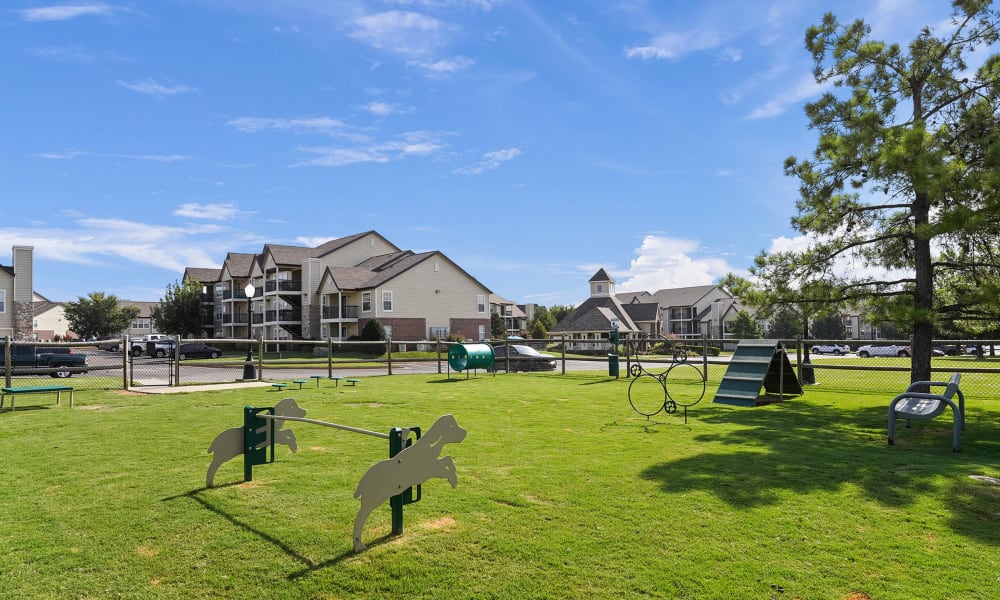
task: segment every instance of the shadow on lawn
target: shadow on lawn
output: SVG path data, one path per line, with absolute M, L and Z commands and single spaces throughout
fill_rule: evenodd
M 730 409 L 711 405 L 699 411 L 699 422 L 728 426 L 726 433 L 695 436 L 707 451 L 650 466 L 641 473 L 644 478 L 659 482 L 667 494 L 698 490 L 709 491 L 733 506 L 744 508 L 778 503 L 787 493 L 806 494 L 818 491 L 837 491 L 850 484 L 860 487 L 871 500 L 892 507 L 908 507 L 928 492 L 948 499 L 949 526 L 957 532 L 996 544 L 1000 537 L 1000 520 L 995 508 L 1000 498 L 1000 486 L 986 486 L 967 477 L 1000 464 L 1000 414 L 969 409 L 962 453 L 952 453 L 950 414 L 897 432 L 897 446 L 887 446 L 887 400 L 885 406 L 843 409 L 792 400 L 778 405 L 744 409 Z M 733 446 L 712 452 L 712 446 Z
M 183 498 L 187 498 L 193 500 L 209 511 L 221 517 L 233 525 L 273 545 L 289 557 L 303 564 L 304 568 L 287 575 L 287 579 L 292 580 L 301 578 L 319 570 L 339 564 L 352 557 L 359 556 L 354 550 L 349 550 L 339 555 L 321 562 L 316 562 L 300 553 L 283 541 L 266 532 L 238 519 L 229 513 L 217 507 L 201 494 L 207 491 L 227 487 L 245 485 L 243 481 L 214 486 L 213 488 L 200 488 L 181 494 L 162 499 L 168 501 Z M 387 534 L 369 541 L 367 545 L 369 549 L 388 542 L 397 537 L 391 534 Z

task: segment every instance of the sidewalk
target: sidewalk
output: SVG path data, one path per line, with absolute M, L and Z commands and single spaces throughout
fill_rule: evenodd
M 272 383 L 265 381 L 251 381 L 247 382 L 226 383 L 184 386 L 151 386 L 129 387 L 128 391 L 137 393 L 148 394 L 164 394 L 187 393 L 261 387 L 269 387 Z

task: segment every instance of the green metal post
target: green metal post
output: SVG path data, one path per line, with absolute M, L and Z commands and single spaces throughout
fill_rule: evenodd
M 416 488 L 416 498 L 413 493 L 413 487 L 408 488 L 399 494 L 391 497 L 390 501 L 392 524 L 392 535 L 403 534 L 403 506 L 421 500 L 421 488 L 419 484 Z M 408 430 L 396 427 L 389 432 L 389 457 L 392 458 L 413 442 L 403 436 L 411 432 L 415 433 L 416 439 L 420 439 L 421 431 L 419 427 L 413 427 Z

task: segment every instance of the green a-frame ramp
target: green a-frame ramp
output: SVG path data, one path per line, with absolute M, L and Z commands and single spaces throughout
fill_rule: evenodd
M 780 348 L 778 340 L 758 340 L 740 340 L 716 393 L 713 403 L 751 407 L 781 399 L 785 396 L 801 395 L 803 390 L 784 350 Z M 762 388 L 770 395 L 778 396 L 763 399 L 759 396 Z

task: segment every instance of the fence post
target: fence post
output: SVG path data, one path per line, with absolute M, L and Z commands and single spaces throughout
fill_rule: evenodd
M 387 374 L 392 376 L 392 343 L 391 338 L 386 338 L 387 356 Z
M 709 350 L 707 334 L 703 332 L 703 350 L 702 354 L 703 358 L 703 383 L 707 383 L 708 365 L 708 356 Z M 720 345 L 720 355 L 721 353 L 721 343 Z
M 172 368 L 174 372 L 173 383 L 174 386 L 181 386 L 180 377 L 180 362 L 179 358 L 180 354 L 180 349 L 181 337 L 178 335 L 174 337 L 173 359 Z
M 257 340 L 257 376 L 256 381 L 263 381 L 263 361 L 264 341 L 264 337 L 262 332 Z
M 333 340 L 332 336 L 327 339 L 328 361 L 328 378 L 333 376 L 332 369 L 332 363 L 333 365 L 332 356 Z
M 130 336 L 127 334 L 123 336 L 121 349 L 123 365 L 123 390 L 128 390 L 130 386 L 131 380 L 130 363 L 129 359 L 130 355 Z

